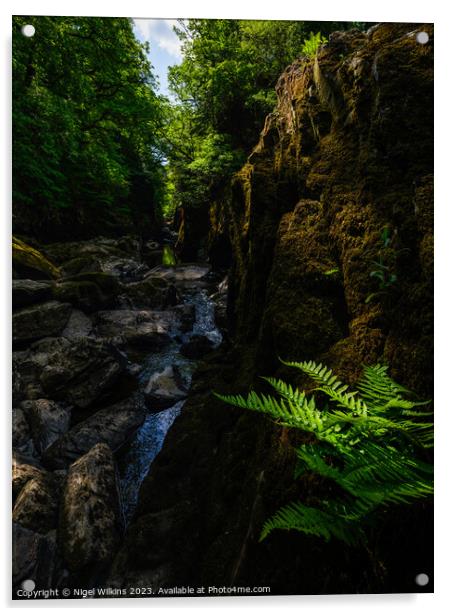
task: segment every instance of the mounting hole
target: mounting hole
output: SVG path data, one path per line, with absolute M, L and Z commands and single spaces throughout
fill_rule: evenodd
M 29 37 L 29 38 L 34 36 L 35 32 L 35 28 L 34 26 L 30 24 L 25 24 L 27 25 L 22 26 L 21 31 L 24 36 Z
M 30 579 L 26 579 L 28 580 L 24 580 L 21 585 L 22 589 L 28 592 L 30 592 L 34 590 L 36 585 L 34 581 Z
M 427 44 L 429 40 L 429 36 L 427 32 L 423 31 L 416 33 L 416 38 L 417 42 L 423 45 Z
M 424 573 L 421 573 L 416 576 L 415 581 L 418 586 L 426 586 L 429 582 L 429 577 L 428 575 Z

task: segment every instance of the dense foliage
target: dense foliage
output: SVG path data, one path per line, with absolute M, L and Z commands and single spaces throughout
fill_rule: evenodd
M 153 207 L 161 198 L 164 178 L 156 133 L 162 122 L 162 102 L 156 94 L 154 80 L 144 47 L 135 39 L 130 19 L 119 18 L 47 17 L 13 17 L 13 193 L 15 228 L 39 235 L 41 226 L 47 237 L 53 232 L 59 235 L 82 233 L 108 233 L 121 225 L 126 229 L 135 220 L 142 228 L 152 224 Z M 21 35 L 21 25 L 31 22 L 37 30 L 31 39 Z
M 309 472 L 336 484 L 334 495 L 312 495 L 310 503 L 293 503 L 284 507 L 265 523 L 261 538 L 265 538 L 274 529 L 293 529 L 327 539 L 334 537 L 352 545 L 366 539 L 365 529 L 384 513 L 386 507 L 393 504 L 409 503 L 432 494 L 432 465 L 425 460 L 424 450 L 433 446 L 433 426 L 423 418 L 431 413 L 414 410 L 422 403 L 412 401 L 409 391 L 392 380 L 388 375 L 386 366 L 366 367 L 355 391 L 351 391 L 325 366 L 311 362 L 286 364 L 301 370 L 319 384 L 315 391 L 324 395 L 328 402 L 322 405 L 314 394 L 310 396 L 280 380 L 269 378 L 265 379 L 278 394 L 278 398 L 253 392 L 246 396 L 217 396 L 222 400 L 233 405 L 267 414 L 279 424 L 300 430 L 315 437 L 312 442 L 305 442 L 296 449 L 298 460 L 296 478 Z
M 182 42 L 183 60 L 181 64 L 170 68 L 169 81 L 176 103 L 169 108 L 169 124 L 166 131 L 168 156 L 170 163 L 174 199 L 173 206 L 198 207 L 206 205 L 217 187 L 230 178 L 233 172 L 239 168 L 256 143 L 266 115 L 272 110 L 276 102 L 275 85 L 282 71 L 297 58 L 303 55 L 311 55 L 332 31 L 365 26 L 366 24 L 339 22 L 264 21 L 190 19 L 181 22 L 177 32 Z

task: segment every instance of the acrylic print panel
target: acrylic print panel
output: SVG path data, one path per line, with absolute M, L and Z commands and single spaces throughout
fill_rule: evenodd
M 432 531 L 433 100 L 433 24 L 214 20 L 135 20 L 120 18 L 14 16 L 13 21 L 13 546 L 13 599 L 200 597 L 419 592 L 433 591 Z

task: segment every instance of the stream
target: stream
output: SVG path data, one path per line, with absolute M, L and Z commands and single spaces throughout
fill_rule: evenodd
M 183 299 L 183 303 L 194 307 L 195 317 L 192 329 L 188 332 L 184 332 L 176 326 L 171 335 L 172 341 L 162 350 L 148 355 L 144 361 L 138 378 L 141 388 L 145 387 L 151 376 L 171 366 L 176 367 L 185 388 L 189 389 L 193 373 L 199 360 L 189 359 L 180 353 L 181 346 L 196 336 L 203 336 L 209 339 L 213 348 L 219 347 L 223 337 L 215 323 L 215 302 L 209 297 L 208 284 L 201 279 L 193 279 L 189 277 L 174 281 Z M 140 487 L 150 468 L 153 461 L 162 448 L 166 435 L 172 424 L 183 408 L 185 400 L 180 400 L 170 407 L 157 413 L 150 413 L 131 441 L 127 450 L 118 461 L 118 467 L 124 519 L 126 526 L 131 521 L 137 504 Z M 170 274 L 172 268 L 167 266 Z M 196 265 L 188 267 L 196 268 Z

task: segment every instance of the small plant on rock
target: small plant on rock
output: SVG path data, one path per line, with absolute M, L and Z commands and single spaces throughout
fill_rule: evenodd
M 391 289 L 395 287 L 398 279 L 395 270 L 395 263 L 397 256 L 408 251 L 408 249 L 395 250 L 390 247 L 394 237 L 391 233 L 387 225 L 383 230 L 380 237 L 380 247 L 377 261 L 372 261 L 373 270 L 369 272 L 369 277 L 377 279 L 378 283 L 378 291 L 372 293 L 367 296 L 365 302 L 366 304 L 374 299 L 388 294 Z
M 308 505 L 301 502 L 290 503 L 265 522 L 261 535 L 261 541 L 274 529 L 293 529 L 328 540 L 333 536 L 349 544 L 363 542 L 366 537 L 365 530 L 391 505 L 411 503 L 432 494 L 432 465 L 425 460 L 425 450 L 433 446 L 432 423 L 424 421 L 429 412 L 420 412 L 415 408 L 426 403 L 413 401 L 411 393 L 388 376 L 388 367 L 379 364 L 364 368 L 363 374 L 354 391 L 340 381 L 325 365 L 311 362 L 282 362 L 301 371 L 319 384 L 311 396 L 278 379 L 264 378 L 276 392 L 277 396 L 249 392 L 247 397 L 215 394 L 219 398 L 229 404 L 269 415 L 279 425 L 290 427 L 313 435 L 314 441 L 300 445 L 296 450 L 298 461 L 295 478 L 309 471 L 337 485 L 336 496 L 327 498 L 320 496 Z M 319 400 L 319 392 L 328 402 L 322 405 Z
M 302 55 L 306 56 L 310 58 L 315 56 L 320 45 L 327 43 L 327 39 L 319 32 L 315 34 L 311 31 L 309 38 L 304 40 L 302 51 Z

